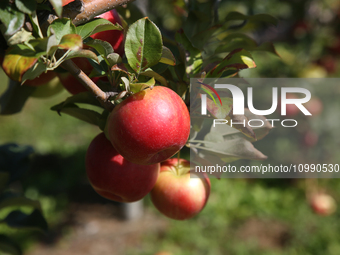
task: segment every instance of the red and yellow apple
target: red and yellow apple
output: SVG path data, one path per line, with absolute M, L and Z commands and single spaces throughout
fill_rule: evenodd
M 98 194 L 108 199 L 120 202 L 132 202 L 140 200 L 150 192 L 157 180 L 159 173 L 160 163 L 146 166 L 137 165 L 126 160 L 117 152 L 103 133 L 101 133 L 93 139 L 88 148 L 86 156 L 86 172 L 91 185 Z
M 115 107 L 108 118 L 107 127 L 108 136 L 112 144 L 122 156 L 131 162 L 138 164 L 147 165 L 161 162 L 171 157 L 177 152 L 186 144 L 190 130 L 190 117 L 187 107 L 180 96 L 170 89 L 162 86 L 156 86 L 153 88 L 148 88 L 129 97 Z
M 310 204 L 313 210 L 316 214 L 322 215 L 324 216 L 329 215 L 335 212 L 336 210 L 336 202 L 333 197 L 327 194 L 319 193 L 315 193 L 317 194 L 313 194 L 310 201 Z
M 210 181 L 206 174 L 202 179 L 194 173 L 190 173 L 190 162 L 183 159 L 172 158 L 161 163 L 161 168 L 159 176 L 154 187 L 150 193 L 152 202 L 157 209 L 163 214 L 171 219 L 182 220 L 190 219 L 199 213 L 205 206 L 208 200 L 210 192 Z

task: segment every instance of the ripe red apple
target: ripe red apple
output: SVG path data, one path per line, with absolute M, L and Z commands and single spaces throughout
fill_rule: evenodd
M 191 218 L 198 214 L 205 206 L 209 197 L 210 191 L 210 181 L 206 174 L 204 178 L 198 178 L 194 173 L 190 173 L 190 162 L 183 159 L 171 158 L 161 163 L 161 168 L 159 176 L 154 187 L 150 193 L 153 204 L 161 213 L 170 218 L 178 220 L 183 220 Z
M 86 172 L 91 185 L 98 194 L 108 199 L 120 202 L 133 202 L 141 199 L 150 192 L 157 180 L 158 175 L 159 173 L 160 163 L 146 166 L 137 165 L 130 162 L 125 159 L 117 152 L 103 133 L 101 133 L 93 139 L 88 148 L 86 156 Z
M 318 193 L 313 195 L 310 201 L 310 204 L 315 213 L 319 214 L 320 215 L 325 215 L 323 216 L 329 215 L 335 212 L 336 210 L 336 202 L 334 199 L 334 198 L 327 194 Z
M 107 30 L 109 31 L 105 31 L 97 33 L 91 36 L 94 39 L 98 39 L 103 40 L 109 42 L 112 46 L 114 50 L 114 52 L 120 54 L 118 55 L 123 56 L 124 52 L 124 33 L 123 31 L 115 30 Z M 122 24 L 121 20 L 116 10 L 113 9 L 98 16 L 96 17 L 98 18 L 102 18 L 107 20 L 114 24 L 119 23 L 117 24 Z
M 161 86 L 155 86 L 153 89 L 149 88 L 139 92 L 129 97 L 115 107 L 108 118 L 107 128 L 108 136 L 112 144 L 123 157 L 132 162 L 138 164 L 147 165 L 161 162 L 171 157 L 177 152 L 186 144 L 190 130 L 190 117 L 187 107 L 181 98 L 171 89 Z

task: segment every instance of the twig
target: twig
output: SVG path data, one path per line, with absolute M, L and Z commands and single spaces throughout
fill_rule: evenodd
M 87 22 L 99 15 L 117 7 L 134 1 L 135 0 L 76 0 L 67 5 L 63 9 L 63 17 L 72 19 L 72 21 L 76 26 Z M 59 18 L 54 14 L 50 14 L 41 22 L 41 27 L 43 31 L 47 31 L 48 26 L 56 19 Z
M 94 94 L 99 101 L 102 106 L 109 111 L 113 110 L 114 105 L 109 101 L 111 94 L 109 93 L 103 92 L 87 75 L 71 60 L 69 59 L 64 61 L 61 65 L 62 67 L 68 71 L 72 75 L 93 94 Z M 63 53 L 59 52 L 58 51 L 57 55 L 59 59 Z

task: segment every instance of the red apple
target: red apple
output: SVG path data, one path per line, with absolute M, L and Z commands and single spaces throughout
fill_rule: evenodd
M 161 162 L 171 157 L 177 152 L 186 144 L 190 130 L 190 117 L 187 107 L 180 96 L 170 89 L 162 86 L 155 86 L 153 89 L 149 88 L 139 92 L 127 98 L 113 109 L 108 119 L 107 128 L 108 136 L 112 144 L 123 157 L 132 162 L 138 164 L 147 165 Z
M 190 162 L 183 159 L 171 158 L 161 163 L 161 168 L 159 176 L 154 187 L 150 193 L 153 204 L 162 214 L 172 219 L 183 220 L 191 218 L 198 214 L 205 206 L 209 197 L 210 191 L 210 181 L 208 177 L 200 178 L 193 173 L 190 173 Z
M 336 202 L 334 199 L 334 198 L 327 194 L 318 193 L 313 195 L 310 201 L 310 204 L 315 213 L 319 214 L 320 215 L 325 215 L 323 216 L 329 215 L 335 212 L 336 210 Z
M 159 173 L 160 163 L 146 166 L 137 165 L 130 162 L 123 158 L 113 147 L 110 142 L 103 133 L 101 133 L 95 137 L 88 148 L 86 156 L 86 172 L 91 185 L 98 194 L 108 199 L 120 202 L 132 202 L 140 200 L 150 192 L 157 180 L 158 175 Z
M 112 46 L 114 50 L 115 53 L 117 53 L 121 56 L 123 56 L 124 52 L 124 33 L 123 31 L 115 30 L 108 30 L 110 31 L 105 31 L 94 34 L 91 37 L 94 39 L 98 39 L 103 40 L 109 42 Z M 102 18 L 107 20 L 114 24 L 119 23 L 117 24 L 122 24 L 121 20 L 116 10 L 113 9 L 98 16 L 96 17 L 98 18 Z

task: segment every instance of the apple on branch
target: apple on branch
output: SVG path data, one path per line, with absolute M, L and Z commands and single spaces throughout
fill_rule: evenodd
M 190 219 L 199 213 L 205 206 L 209 197 L 211 184 L 209 179 L 206 175 L 202 178 L 194 173 L 190 173 L 190 162 L 184 159 L 171 158 L 161 163 L 161 170 L 157 181 L 154 187 L 150 193 L 152 202 L 157 209 L 163 214 L 171 219 L 182 220 Z
M 140 200 L 150 192 L 157 180 L 158 174 L 159 174 L 160 164 L 156 164 L 145 166 L 138 165 L 130 162 L 122 157 L 114 148 L 106 137 L 104 133 L 101 133 L 93 139 L 88 148 L 86 156 L 86 172 L 91 185 L 98 194 L 108 199 L 119 202 L 132 202 Z
M 129 97 L 115 107 L 109 116 L 107 124 L 107 130 L 108 136 L 112 144 L 121 155 L 128 160 L 136 164 L 147 165 L 161 162 L 169 158 L 179 151 L 186 143 L 190 132 L 190 118 L 188 109 L 181 97 L 172 90 L 166 87 L 160 86 L 156 86 L 141 91 Z
M 124 54 L 124 31 L 114 30 L 108 30 L 110 31 L 105 31 L 93 34 L 91 37 L 94 39 L 98 39 L 106 41 L 110 43 L 115 53 L 117 53 L 121 56 L 125 55 Z M 67 91 L 74 95 L 81 92 L 88 91 L 86 89 L 74 76 L 67 72 L 63 73 L 58 73 L 58 77 L 59 77 L 63 85 Z M 76 58 L 72 59 L 77 66 L 87 75 L 88 75 L 92 72 L 93 68 L 88 59 L 84 58 Z M 106 19 L 115 25 L 117 23 L 121 25 L 122 23 L 117 11 L 113 9 L 96 17 Z

